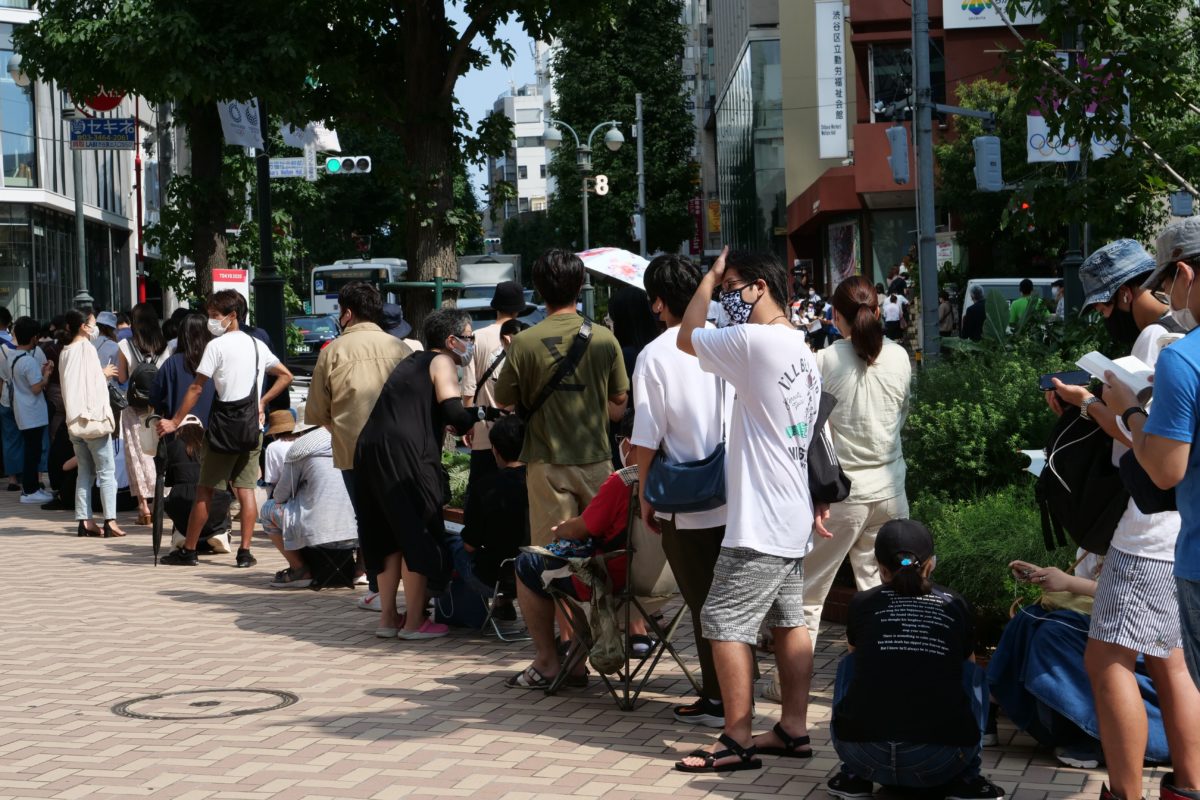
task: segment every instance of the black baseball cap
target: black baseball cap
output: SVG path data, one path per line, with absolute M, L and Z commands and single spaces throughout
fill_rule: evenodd
M 512 281 L 505 281 L 496 285 L 490 307 L 500 313 L 515 314 L 524 310 L 526 303 L 523 289 L 521 285 Z
M 878 562 L 894 572 L 909 564 L 902 563 L 905 557 L 913 558 L 918 565 L 923 564 L 934 555 L 934 546 L 932 534 L 924 524 L 918 521 L 909 519 L 896 519 L 885 523 L 878 532 L 875 544 L 875 555 Z

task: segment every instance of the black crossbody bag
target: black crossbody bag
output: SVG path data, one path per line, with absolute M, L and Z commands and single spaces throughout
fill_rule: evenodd
M 260 385 L 258 375 L 259 356 L 256 340 L 249 336 L 254 352 L 253 386 L 250 393 L 243 399 L 234 401 L 213 400 L 208 429 L 206 435 L 209 447 L 215 452 L 227 454 L 242 454 L 251 452 L 259 446 L 261 430 L 259 411 Z
M 577 367 L 590 343 L 592 335 L 592 322 L 585 318 L 565 357 L 560 363 L 555 373 L 543 388 L 529 407 L 519 409 L 520 416 L 526 422 L 536 414 L 565 378 L 569 374 Z

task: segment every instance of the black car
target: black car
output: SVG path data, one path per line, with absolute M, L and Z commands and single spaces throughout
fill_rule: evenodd
M 310 373 L 315 366 L 320 351 L 339 336 L 336 318 L 332 316 L 317 315 L 287 317 L 289 327 L 297 329 L 303 338 L 303 344 L 298 347 L 289 347 L 288 367 L 294 371 Z

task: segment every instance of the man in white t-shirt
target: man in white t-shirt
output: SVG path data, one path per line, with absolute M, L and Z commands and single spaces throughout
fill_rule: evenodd
M 196 549 L 214 490 L 232 482 L 241 506 L 241 541 L 236 560 L 237 567 L 248 568 L 257 563 L 249 551 L 257 514 L 257 504 L 254 490 L 258 479 L 262 421 L 269 403 L 292 383 L 292 374 L 271 351 L 267 345 L 241 331 L 238 324 L 239 294 L 235 289 L 213 293 L 208 303 L 209 330 L 214 337 L 205 348 L 193 382 L 173 418 L 158 423 L 159 436 L 173 433 L 193 408 L 208 380 L 213 380 L 216 395 L 201 455 L 200 477 L 183 547 L 161 558 L 163 564 L 196 566 Z M 257 410 L 259 432 L 256 437 L 248 437 L 246 431 L 225 427 L 222 421 L 243 418 L 254 411 L 239 410 L 238 406 L 248 400 Z M 211 446 L 214 435 L 219 440 L 247 440 L 242 451 L 232 452 Z M 266 374 L 276 377 L 272 385 L 265 393 L 262 389 Z
M 702 370 L 699 361 L 678 349 L 678 325 L 701 280 L 701 270 L 687 259 L 676 255 L 659 255 L 649 263 L 644 279 L 652 310 L 668 329 L 642 349 L 631 382 L 636 411 L 632 438 L 643 493 L 640 506 L 645 525 L 661 532 L 664 552 L 691 615 L 701 670 L 700 697 L 695 703 L 674 708 L 674 719 L 686 723 L 722 727 L 725 719 L 720 685 L 710 643 L 701 633 L 701 610 L 708 596 L 725 531 L 725 506 L 689 513 L 657 513 L 644 494 L 653 461 L 660 450 L 669 463 L 684 463 L 708 458 L 723 442 L 728 415 L 734 400 L 725 382 Z
M 699 286 L 684 315 L 678 337 L 679 349 L 698 358 L 701 369 L 724 379 L 736 390 L 726 455 L 727 523 L 711 589 L 701 614 L 703 635 L 711 641 L 724 704 L 724 731 L 715 750 L 695 753 L 676 763 L 676 769 L 687 772 L 716 772 L 760 766 L 756 753 L 806 759 L 812 756 L 806 717 L 814 658 L 803 611 L 803 558 L 810 549 L 813 529 L 827 537 L 823 522 L 829 507 L 814 508 L 808 485 L 808 450 L 813 438 L 822 385 L 813 354 L 786 317 L 786 271 L 770 254 L 728 253 L 727 247 Z M 782 720 L 768 733 L 752 736 L 753 647 L 764 621 L 772 630 L 782 692 Z M 704 328 L 708 300 L 717 287 L 731 326 L 717 330 Z

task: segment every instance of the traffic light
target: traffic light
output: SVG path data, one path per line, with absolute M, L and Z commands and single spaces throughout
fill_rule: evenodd
M 367 156 L 342 156 L 334 157 L 327 157 L 324 165 L 326 173 L 330 175 L 347 174 L 361 174 L 371 172 L 372 166 L 371 158 Z
M 974 174 L 978 191 L 989 192 L 999 192 L 1005 188 L 1002 172 L 1001 151 L 1000 137 L 988 135 L 974 137 L 973 144 L 975 159 Z
M 910 178 L 907 133 L 907 129 L 900 125 L 887 128 L 886 132 L 890 147 L 890 153 L 888 160 L 895 183 L 900 184 L 908 183 Z

